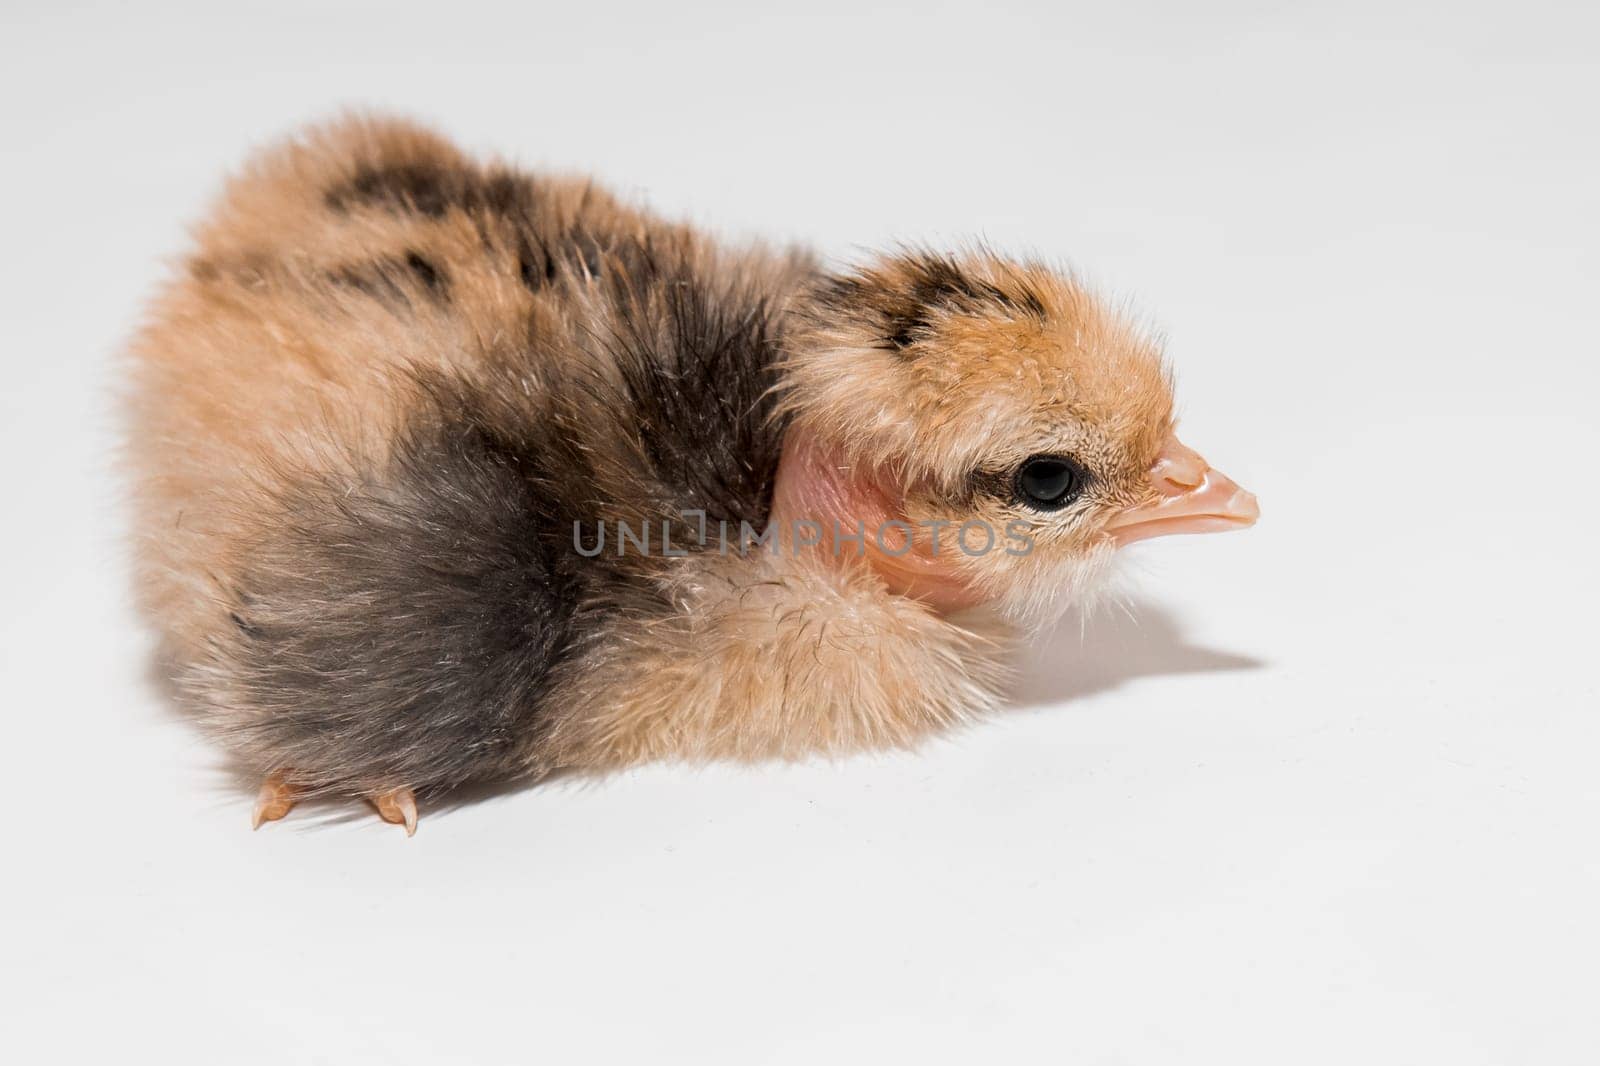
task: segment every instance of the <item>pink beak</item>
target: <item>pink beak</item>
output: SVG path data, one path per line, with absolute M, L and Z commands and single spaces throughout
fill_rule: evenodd
M 1198 454 L 1171 435 L 1164 444 L 1148 474 L 1158 497 L 1152 502 L 1131 507 L 1115 517 L 1106 528 L 1119 546 L 1151 537 L 1172 534 L 1216 532 L 1245 528 L 1255 523 L 1260 514 L 1256 497 L 1213 468 Z

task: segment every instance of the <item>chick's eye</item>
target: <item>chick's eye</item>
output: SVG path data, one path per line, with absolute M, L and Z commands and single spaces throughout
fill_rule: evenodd
M 1069 504 L 1081 491 L 1084 479 L 1079 468 L 1067 460 L 1053 456 L 1036 456 L 1026 461 L 1019 470 L 1016 479 L 1017 496 L 1025 503 L 1038 509 L 1053 510 Z

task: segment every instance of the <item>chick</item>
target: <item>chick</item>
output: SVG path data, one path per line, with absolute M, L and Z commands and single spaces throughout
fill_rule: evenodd
M 730 248 L 623 204 L 594 185 L 474 162 L 434 134 L 401 122 L 355 119 L 312 130 L 256 159 L 233 181 L 132 347 L 128 448 L 135 482 L 138 586 L 182 698 L 242 765 L 264 777 L 254 823 L 282 817 L 299 797 L 326 792 L 369 797 L 383 817 L 415 831 L 418 796 L 485 778 L 613 769 L 652 759 L 756 759 L 907 746 L 997 705 L 1007 642 L 1088 591 L 1119 545 L 1151 535 L 1246 527 L 1258 514 L 1254 500 L 1175 439 L 1169 382 L 1157 346 L 1066 276 L 988 253 L 893 252 L 847 272 L 827 272 L 805 252 Z

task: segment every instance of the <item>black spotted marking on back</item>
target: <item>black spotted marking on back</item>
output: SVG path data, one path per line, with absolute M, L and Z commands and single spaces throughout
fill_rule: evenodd
M 405 258 L 406 265 L 417 279 L 431 292 L 442 297 L 446 294 L 447 281 L 442 271 L 432 261 L 415 251 L 408 251 Z
M 328 189 L 323 196 L 328 208 L 343 215 L 357 208 L 376 208 L 395 214 L 437 219 L 457 210 L 472 220 L 486 249 L 508 248 L 514 253 L 518 281 L 530 292 L 540 292 L 558 283 L 565 272 L 580 282 L 592 282 L 602 275 L 608 255 L 631 256 L 630 240 L 590 231 L 581 223 L 588 206 L 587 196 L 579 205 L 574 220 L 558 227 L 540 226 L 537 187 L 530 178 L 505 169 L 485 171 L 427 163 L 361 167 L 351 179 Z M 341 283 L 368 290 L 389 302 L 400 302 L 393 285 L 341 270 Z M 426 260 L 424 267 L 410 264 L 425 283 L 429 267 L 439 275 L 438 265 Z
M 449 279 L 443 268 L 413 249 L 402 256 L 380 258 L 369 262 L 342 266 L 329 272 L 328 278 L 334 285 L 356 291 L 396 310 L 409 310 L 414 307 L 413 296 L 421 295 L 441 305 L 449 302 Z
M 645 266 L 643 277 L 652 276 L 645 261 L 650 255 L 650 239 L 609 239 L 575 224 L 552 239 L 539 235 L 522 234 L 518 247 L 518 274 L 523 286 L 531 292 L 540 292 L 558 283 L 565 271 L 578 281 L 586 283 L 597 281 L 604 275 L 608 257 L 616 260 L 630 276 Z
M 463 196 L 464 206 L 467 210 L 479 209 L 494 214 L 509 217 L 518 215 L 531 216 L 532 206 L 533 182 L 525 176 L 510 171 L 494 170 L 485 175 L 477 183 L 469 183 L 467 194 Z
M 415 212 L 431 217 L 441 217 L 454 198 L 452 174 L 438 165 L 423 163 L 410 163 L 378 167 L 362 167 L 349 182 L 330 189 L 325 193 L 325 202 L 332 210 L 342 213 L 359 206 L 381 206 L 397 212 Z
M 354 208 L 377 207 L 398 214 L 418 214 L 430 218 L 440 218 L 453 208 L 476 216 L 531 217 L 533 202 L 533 182 L 527 177 L 500 168 L 484 173 L 471 168 L 424 162 L 360 167 L 350 180 L 331 187 L 324 194 L 324 204 L 337 213 L 346 213 Z
M 518 272 L 521 283 L 530 292 L 536 293 L 546 288 L 555 282 L 558 276 L 556 258 L 545 251 L 537 250 L 524 238 L 520 241 L 518 255 Z

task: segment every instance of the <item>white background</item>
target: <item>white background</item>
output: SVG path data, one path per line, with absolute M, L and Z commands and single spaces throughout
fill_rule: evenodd
M 4 233 L 0 467 L 4 480 L 0 815 L 0 1056 L 19 1062 L 574 1062 L 1593 1063 L 1600 1054 L 1600 798 L 1595 659 L 1597 430 L 1597 18 L 1589 5 L 1164 3 L 800 8 L 498 4 L 23 4 L 0 13 Z M 1040 636 L 1010 714 L 913 755 L 743 769 L 652 767 L 601 782 L 494 791 L 425 815 L 414 840 L 357 808 L 311 808 L 252 835 L 248 793 L 164 702 L 128 601 L 113 426 L 116 349 L 223 174 L 254 145 L 348 104 L 430 119 L 469 147 L 601 176 L 630 195 L 728 234 L 803 240 L 837 255 L 899 239 L 947 243 L 971 236 L 1069 261 L 1165 329 L 1179 374 L 1185 437 L 1262 498 L 1264 520 L 1249 534 L 1152 542 L 1129 559 L 1133 606 Z

